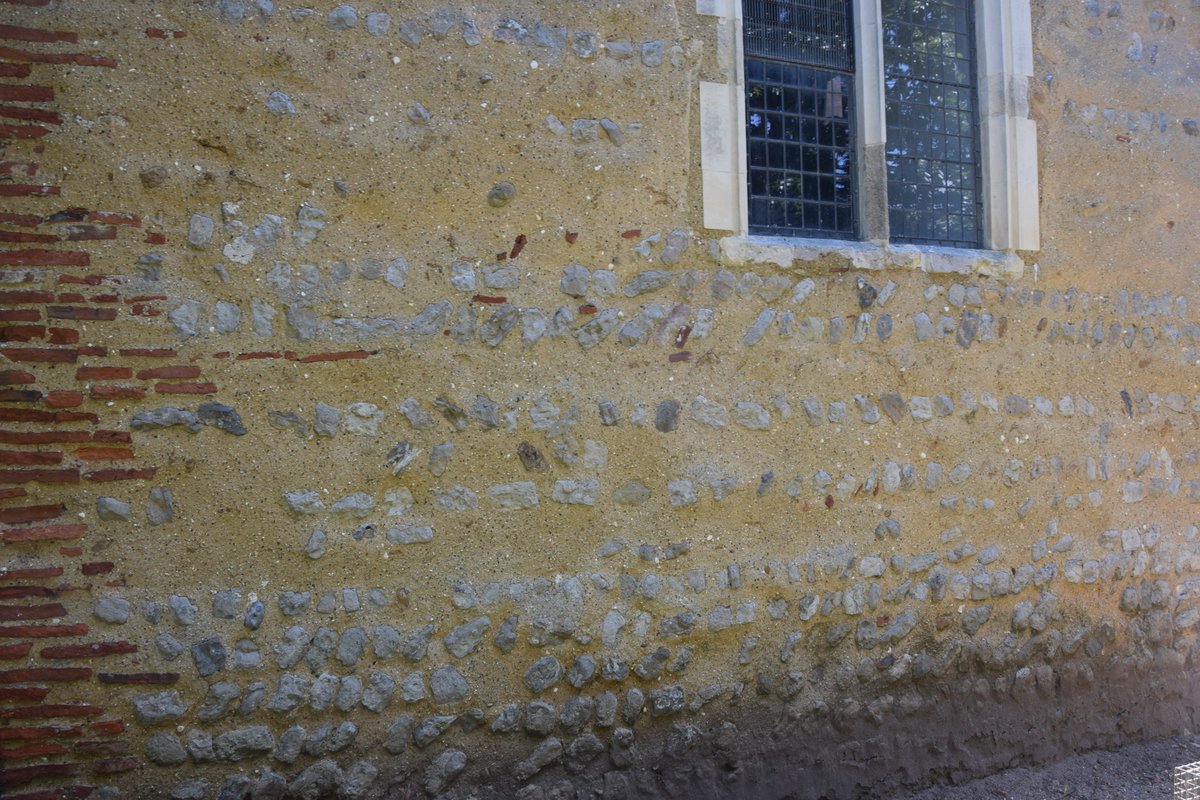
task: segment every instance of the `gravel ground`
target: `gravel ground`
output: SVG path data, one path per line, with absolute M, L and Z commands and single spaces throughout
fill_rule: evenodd
M 1200 761 L 1200 735 L 1186 735 L 1179 737 L 1107 751 L 1099 751 L 1073 757 L 1038 769 L 1016 768 L 959 786 L 933 788 L 895 800 L 1061 800 L 1065 798 L 1086 798 L 1093 800 L 1170 800 L 1174 766 Z

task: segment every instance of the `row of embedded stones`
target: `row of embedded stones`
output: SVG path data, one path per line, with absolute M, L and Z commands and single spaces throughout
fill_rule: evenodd
M 561 708 L 539 701 L 504 706 L 489 726 L 496 733 L 524 732 L 544 739 L 516 769 L 517 780 L 525 781 L 560 759 L 570 772 L 581 772 L 608 750 L 616 767 L 625 767 L 634 736 L 632 729 L 643 713 L 662 717 L 688 709 L 695 712 L 726 692 L 718 683 L 701 688 L 688 704 L 683 686 L 628 691 L 623 700 L 609 690 L 596 697 L 574 696 Z M 955 659 L 966 664 L 981 661 L 1001 666 L 1026 664 L 1045 647 L 1048 659 L 1079 651 L 1097 657 L 1114 634 L 1113 625 L 1081 626 L 1065 636 L 1047 626 L 1058 619 L 1056 596 L 1044 591 L 1037 601 L 1021 601 L 1012 612 L 1011 631 L 995 648 L 985 641 L 964 649 L 953 645 L 937 657 L 886 654 L 882 659 L 843 663 L 835 679 L 842 689 L 855 677 L 868 681 L 884 675 L 887 681 L 943 673 Z M 198 764 L 216 759 L 236 761 L 272 753 L 279 762 L 293 764 L 302 754 L 319 759 L 352 746 L 359 730 L 352 721 L 322 723 L 310 731 L 299 725 L 290 726 L 276 741 L 270 727 L 258 725 L 212 735 L 193 729 L 184 743 L 168 732 L 155 734 L 147 745 L 148 758 L 160 764 L 179 765 L 190 755 Z M 308 696 L 311 709 L 320 712 L 332 706 L 348 712 L 361 701 L 369 710 L 383 711 L 396 684 L 385 672 L 372 673 L 365 692 L 360 678 L 322 673 L 310 686 L 306 678 L 286 675 L 267 707 L 290 712 Z M 1173 619 L 1167 611 L 1171 592 L 1165 579 L 1130 584 L 1121 594 L 1121 609 L 1135 616 L 1129 627 L 1137 642 L 1169 643 L 1172 631 L 1186 632 L 1200 622 L 1200 611 L 1193 606 Z M 485 724 L 484 712 L 473 709 L 459 713 L 443 713 L 419 719 L 403 714 L 388 727 L 382 746 L 392 755 L 403 753 L 411 742 L 421 749 L 432 744 L 454 726 L 469 732 Z M 563 679 L 582 689 L 599 670 L 591 656 L 580 656 L 566 672 L 554 656 L 544 656 L 527 669 L 524 683 L 537 695 Z M 1162 535 L 1154 525 L 1144 530 L 1106 531 L 1100 538 L 1101 546 L 1140 560 L 1154 546 L 1153 562 L 1160 561 Z M 145 693 L 135 699 L 135 714 L 147 726 L 180 719 L 188 710 L 176 692 Z M 755 692 L 793 699 L 805 688 L 805 674 L 793 670 L 777 685 L 771 674 L 759 673 L 755 679 Z M 654 681 L 665 669 L 681 673 L 690 657 L 677 656 L 669 667 L 670 651 L 661 647 L 634 668 L 639 677 Z M 451 666 L 434 671 L 435 700 L 442 703 L 465 698 L 465 679 Z M 217 720 L 240 692 L 236 685 L 214 684 L 197 718 Z M 618 718 L 631 728 L 616 729 L 609 746 L 587 730 L 593 719 L 597 728 L 613 728 Z M 350 769 L 368 787 L 378 774 L 369 762 L 360 762 Z M 330 769 L 331 761 L 321 760 L 298 775 L 299 785 Z M 991 615 L 990 605 L 985 613 L 963 615 L 963 630 L 978 629 Z M 426 790 L 435 794 L 446 785 L 437 779 L 439 756 L 426 774 Z M 1200 578 L 1182 582 L 1177 593 L 1180 600 L 1200 595 Z M 803 633 L 798 630 L 787 635 L 781 659 L 787 664 Z M 738 661 L 747 664 L 759 641 L 752 635 L 743 641 Z M 1194 547 L 1176 566 L 1194 574 L 1200 560 Z M 870 649 L 876 643 L 861 622 L 854 636 L 860 648 Z M 729 698 L 738 703 L 746 688 L 739 681 Z M 405 683 L 424 700 L 423 678 L 418 689 L 410 677 Z M 1036 634 L 1022 647 L 1018 633 L 1030 630 Z M 565 747 L 554 732 L 578 737 Z M 1180 536 L 1195 543 L 1197 530 L 1193 527 Z M 896 624 L 915 625 L 915 616 L 902 622 L 905 612 Z M 455 759 L 465 765 L 465 755 L 455 750 Z M 438 699 L 438 686 L 452 694 Z M 456 630 L 480 625 L 476 620 Z M 281 787 L 282 777 L 273 777 L 274 784 Z M 888 643 L 887 631 L 877 641 Z M 258 686 L 257 704 L 264 692 Z M 829 629 L 825 640 L 834 642 Z
M 708 732 L 688 723 L 674 723 L 652 753 L 641 753 L 649 745 L 637 743 L 632 728 L 615 727 L 606 743 L 590 732 L 565 741 L 551 735 L 536 744 L 526 757 L 515 763 L 508 777 L 518 785 L 535 781 L 519 788 L 513 786 L 517 800 L 562 800 L 578 797 L 576 780 L 585 781 L 581 793 L 594 789 L 607 799 L 637 796 L 637 777 L 621 772 L 634 764 L 674 762 L 715 744 L 719 750 L 739 732 L 731 722 L 719 722 Z M 289 779 L 271 769 L 258 770 L 253 777 L 235 773 L 226 779 L 217 798 L 248 798 L 252 800 L 279 800 L 284 797 L 314 800 L 335 796 L 355 800 L 396 790 L 396 784 L 383 789 L 378 768 L 362 759 L 343 771 L 333 759 L 322 758 Z M 1094 684 L 1094 671 L 1087 661 L 1065 660 L 1056 669 L 1048 664 L 1025 666 L 990 677 L 962 677 L 956 689 L 983 702 L 1032 701 L 1053 696 L 1058 680 Z M 849 695 L 830 705 L 815 697 L 801 703 L 804 716 L 847 721 L 865 720 L 881 726 L 889 716 L 906 717 L 931 703 L 916 686 L 863 702 Z M 469 758 L 463 751 L 450 746 L 424 763 L 420 783 L 429 795 L 439 796 L 464 772 Z M 208 782 L 192 777 L 177 784 L 170 795 L 174 800 L 206 800 L 212 796 Z M 258 738 L 263 746 L 270 731 L 231 738 L 231 733 L 218 735 L 225 753 L 233 752 L 234 744 Z M 837 669 L 838 686 L 850 687 L 857 668 L 848 662 Z M 857 667 L 858 677 L 875 681 L 878 668 L 868 660 Z M 475 726 L 460 718 L 457 725 L 468 730 Z M 559 766 L 570 776 L 590 775 L 572 780 L 556 770 Z M 388 747 L 392 734 L 390 730 L 383 746 Z
M 606 428 L 627 422 L 636 427 L 652 426 L 661 433 L 673 433 L 685 419 L 713 428 L 726 428 L 732 423 L 751 431 L 769 431 L 779 426 L 773 415 L 785 422 L 793 417 L 795 401 L 809 426 L 844 425 L 856 420 L 872 426 L 886 417 L 898 425 L 909 417 L 918 424 L 952 416 L 957 412 L 972 421 L 980 411 L 1020 418 L 1031 416 L 1095 417 L 1096 407 L 1083 395 L 1064 395 L 1056 401 L 1042 396 L 1006 395 L 1002 400 L 989 392 L 962 391 L 957 402 L 948 394 L 904 396 L 896 391 L 854 395 L 852 401 L 823 399 L 814 394 L 797 399 L 782 391 L 765 403 L 747 399 L 734 402 L 731 409 L 724 403 L 699 394 L 684 404 L 672 397 L 654 405 L 640 401 L 624 412 L 618 402 L 603 398 L 596 403 L 599 422 Z M 429 403 L 436 415 L 414 397 L 406 397 L 396 407 L 414 432 L 443 428 L 437 418 L 441 416 L 454 433 L 466 431 L 475 423 L 483 430 L 515 431 L 520 427 L 520 399 L 503 405 L 489 397 L 478 393 L 468 407 L 443 394 Z M 300 412 L 271 410 L 267 420 L 277 428 L 291 430 L 304 437 L 333 437 L 340 433 L 371 437 L 380 437 L 387 411 L 374 403 L 356 402 L 342 409 L 323 403 L 316 404 L 311 422 Z M 582 412 L 576 403 L 563 408 L 544 396 L 534 399 L 527 410 L 530 428 L 551 439 L 566 436 L 582 421 Z M 1180 414 L 1188 410 L 1188 396 L 1176 391 L 1163 396 L 1143 392 L 1137 396 L 1137 409 L 1145 414 L 1163 405 Z M 577 466 L 578 453 L 562 452 L 562 459 L 565 466 Z
M 499 303 L 485 320 L 474 302 L 457 307 L 447 299 L 430 302 L 410 320 L 397 316 L 322 318 L 311 308 L 351 274 L 340 261 L 328 281 L 323 281 L 313 265 L 302 265 L 295 276 L 288 265 L 276 266 L 267 277 L 282 296 L 286 334 L 298 339 L 365 339 L 392 336 L 428 337 L 445 334 L 461 345 L 478 340 L 492 347 L 499 346 L 519 325 L 521 341 L 528 347 L 547 337 L 572 336 L 583 349 L 591 349 L 616 332 L 617 341 L 628 348 L 647 343 L 684 345 L 690 337 L 705 338 L 712 334 L 717 318 L 713 308 L 647 303 L 628 316 L 621 309 L 563 305 L 553 312 L 508 303 L 506 297 L 474 296 L 474 301 Z M 793 310 L 763 309 L 741 338 L 746 346 L 758 345 L 772 329 L 781 338 L 810 342 L 862 344 L 872 335 L 885 342 L 893 336 L 895 322 L 890 314 L 862 312 L 850 323 L 840 314 L 826 320 L 809 314 L 801 320 Z M 943 314 L 935 321 L 924 310 L 912 316 L 914 335 L 918 342 L 951 336 L 964 348 L 976 341 L 996 341 L 1007 326 L 1006 319 L 966 310 L 959 319 Z M 772 300 L 791 293 L 793 303 L 801 304 L 813 293 L 815 282 L 804 278 L 793 288 L 789 279 L 777 274 L 765 280 L 749 272 L 739 281 L 723 270 L 713 280 L 714 297 L 722 300 L 753 277 L 754 293 Z M 575 264 L 568 267 L 562 283 L 566 293 L 582 298 L 587 292 L 606 297 L 616 293 L 615 274 L 609 270 L 594 270 Z M 207 313 L 202 300 L 186 300 L 167 314 L 181 336 L 196 336 L 206 330 Z M 649 270 L 639 273 L 622 291 L 628 298 L 668 286 L 677 274 L 669 270 Z M 278 313 L 272 303 L 257 298 L 251 301 L 251 330 L 262 339 L 275 335 Z M 208 331 L 224 334 L 239 330 L 244 313 L 237 303 L 218 301 Z M 485 283 L 495 289 L 516 288 L 520 268 L 510 263 L 485 269 Z M 406 286 L 408 264 L 402 257 L 387 264 L 372 261 L 372 271 L 399 289 Z M 452 281 L 468 292 L 475 283 L 471 262 L 455 262 Z M 682 272 L 675 283 L 695 287 L 707 280 L 707 272 Z M 579 316 L 595 315 L 575 328 Z
M 657 67 L 663 64 L 666 54 L 662 40 L 652 40 L 637 44 L 628 37 L 614 37 L 603 40 L 597 32 L 578 31 L 571 35 L 567 27 L 538 22 L 527 25 L 510 18 L 498 20 L 492 29 L 492 40 L 501 43 L 518 43 L 528 46 L 539 58 L 557 61 L 569 54 L 583 61 L 591 61 L 603 50 L 614 61 L 632 61 L 637 55 L 644 66 Z M 427 33 L 434 42 L 445 41 L 457 29 L 467 47 L 479 46 L 485 39 L 473 17 L 443 8 L 398 22 L 396 34 L 399 41 L 412 48 L 420 47 Z M 357 29 L 361 20 L 363 28 L 369 34 L 376 37 L 388 36 L 394 19 L 386 11 L 361 11 L 353 4 L 341 4 L 324 16 L 325 27 L 332 32 L 343 32 Z M 295 8 L 288 15 L 293 20 L 304 20 L 316 14 L 312 8 Z M 680 67 L 683 51 L 677 44 L 670 52 L 671 63 Z M 247 16 L 244 12 L 236 15 L 224 14 L 226 19 L 237 21 Z
M 961 613 L 962 631 L 973 637 L 992 615 L 991 599 L 1018 595 L 1030 584 L 1042 589 L 1038 599 L 1017 602 L 1001 653 L 1019 644 L 1017 634 L 1031 629 L 1040 634 L 1056 619 L 1058 599 L 1047 587 L 1058 575 L 1058 564 L 1048 556 L 1068 553 L 1076 546 L 1070 534 L 1059 535 L 1057 518 L 1047 526 L 1047 537 L 1031 545 L 1030 561 L 1015 568 L 987 570 L 1000 559 L 1000 549 L 992 544 L 977 552 L 957 528 L 943 532 L 941 540 L 952 547 L 943 555 L 948 563 L 975 562 L 968 572 L 949 573 L 934 551 L 913 557 L 870 555 L 860 558 L 845 549 L 789 564 L 789 579 L 815 581 L 839 578 L 851 581 L 846 589 L 804 594 L 792 603 L 779 596 L 767 603 L 771 620 L 787 620 L 794 607 L 801 622 L 841 614 L 862 617 L 855 628 L 842 621 L 792 631 L 785 636 L 779 658 L 787 665 L 803 638 L 835 646 L 853 631 L 855 644 L 862 650 L 898 643 L 918 624 L 917 612 L 906 608 L 893 618 L 866 613 L 909 600 L 940 602 L 948 592 L 955 600 L 980 603 Z M 1140 529 L 1108 530 L 1097 537 L 1104 558 L 1066 560 L 1063 574 L 1068 583 L 1090 584 L 1135 579 L 1121 591 L 1121 609 L 1131 613 L 1155 611 L 1143 638 L 1190 630 L 1200 618 L 1192 602 L 1200 593 L 1200 555 L 1196 526 L 1165 536 L 1156 524 Z M 338 677 L 324 672 L 312 683 L 302 675 L 285 673 L 265 707 L 278 715 L 291 715 L 307 701 L 313 711 L 350 710 L 359 704 L 376 713 L 384 711 L 396 693 L 409 704 L 432 699 L 438 706 L 459 703 L 469 696 L 468 682 L 453 664 L 434 669 L 427 690 L 423 673 L 413 671 L 398 682 L 388 672 L 372 672 L 365 687 L 357 675 Z M 426 659 L 437 628 L 430 623 L 405 636 L 389 625 L 351 627 L 340 633 L 323 626 L 313 634 L 294 624 L 274 648 L 276 665 L 285 671 L 302 663 L 315 675 L 332 658 L 353 669 L 372 647 L 377 664 L 399 655 L 414 665 Z M 615 654 L 598 659 L 583 653 L 566 671 L 554 655 L 538 658 L 525 672 L 525 684 L 536 695 L 553 688 L 563 679 L 579 690 L 595 679 L 621 683 L 630 676 L 631 667 Z M 685 592 L 683 582 L 647 573 L 640 579 L 623 572 L 615 580 L 596 573 L 590 582 L 602 594 L 618 586 L 622 601 L 659 600 L 663 589 Z M 530 627 L 528 644 L 535 647 L 554 646 L 572 639 L 585 646 L 593 640 L 573 619 L 561 616 L 536 620 Z M 693 648 L 685 644 L 675 652 L 658 646 L 631 669 L 642 681 L 657 681 L 664 673 L 681 674 L 692 660 Z M 490 618 L 483 614 L 450 630 L 441 640 L 446 653 L 460 660 L 476 652 L 493 626 Z M 179 718 L 187 711 L 176 692 L 146 694 L 135 701 L 138 718 L 148 725 Z M 716 605 L 705 619 L 710 633 L 755 623 L 758 604 L 752 600 L 733 605 Z M 197 718 L 208 723 L 228 715 L 242 693 L 237 683 L 222 681 L 212 685 Z M 206 678 L 226 669 L 226 653 L 220 636 L 194 642 L 190 650 L 200 676 Z M 701 616 L 688 610 L 660 619 L 658 635 L 669 640 L 698 632 Z M 599 633 L 605 648 L 617 648 L 628 621 L 615 607 L 606 614 Z M 469 586 L 458 586 L 454 604 L 463 609 L 500 601 L 500 586 L 477 595 Z M 241 610 L 240 592 L 226 589 L 213 597 L 214 619 L 233 619 Z M 516 614 L 505 619 L 491 640 L 497 649 L 508 654 L 517 644 L 520 622 Z M 177 624 L 187 629 L 197 623 L 198 609 L 190 599 L 177 595 L 167 603 Z M 556 609 L 582 608 L 586 583 L 574 577 L 564 584 Z M 312 601 L 309 592 L 284 592 L 278 600 L 284 616 L 305 615 Z M 256 681 L 237 705 L 240 716 L 252 715 L 266 696 L 266 684 Z M 1093 639 L 1085 625 L 1068 634 L 1046 633 L 1068 653 Z M 259 667 L 258 647 L 251 639 L 238 644 L 235 666 Z M 162 633 L 156 642 L 163 657 L 174 661 L 184 648 L 171 633 Z M 261 600 L 253 599 L 243 618 L 246 627 L 257 630 L 266 612 Z M 717 583 L 731 590 L 742 588 L 741 569 L 732 565 L 719 573 Z M 686 545 L 660 549 L 643 547 L 643 559 L 675 558 L 687 553 Z M 125 621 L 111 612 L 122 607 L 112 597 L 97 603 L 96 615 L 110 622 Z M 755 661 L 759 638 L 750 634 L 742 643 L 739 664 Z M 640 611 L 633 620 L 634 637 L 645 640 L 654 618 Z M 693 594 L 704 592 L 707 581 L 703 570 L 690 570 L 685 577 Z M 1172 594 L 1167 578 L 1174 571 L 1182 580 L 1175 589 L 1179 616 L 1164 615 Z M 890 569 L 897 583 L 885 590 L 879 582 L 865 582 L 884 575 Z M 717 684 L 701 691 L 706 703 L 724 691 Z M 150 603 L 142 610 L 156 620 L 159 610 Z M 543 581 L 545 593 L 555 593 L 554 585 Z M 942 614 L 939 629 L 954 616 Z M 164 702 L 171 710 L 157 717 Z M 357 594 L 346 589 L 343 599 Z

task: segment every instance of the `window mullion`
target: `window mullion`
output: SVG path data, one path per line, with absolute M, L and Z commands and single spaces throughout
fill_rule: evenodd
M 861 239 L 874 242 L 885 242 L 889 239 L 886 158 L 886 124 L 883 73 L 883 45 L 880 0 L 856 0 L 856 58 L 858 66 L 856 107 L 857 111 L 856 125 L 859 132 L 857 158 L 859 169 L 857 179 Z

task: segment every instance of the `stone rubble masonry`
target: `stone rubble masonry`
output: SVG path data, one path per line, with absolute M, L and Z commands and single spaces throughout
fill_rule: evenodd
M 690 114 L 694 81 L 732 75 L 726 31 L 686 6 L 652 3 L 624 24 L 576 4 L 377 9 L 361 4 L 225 0 L 196 4 L 0 0 L 0 548 L 0 787 L 14 798 L 377 798 L 402 780 L 406 795 L 564 797 L 850 796 L 868 786 L 880 793 L 1196 727 L 1191 665 L 1200 653 L 1200 453 L 1195 440 L 1200 332 L 1190 268 L 1196 223 L 1172 210 L 1196 195 L 1189 175 L 1163 180 L 1160 164 L 1195 157 L 1194 95 L 1151 111 L 1115 76 L 1097 91 L 1070 73 L 1161 76 L 1185 68 L 1191 21 L 1057 1 L 1038 11 L 1037 46 L 1053 69 L 1027 88 L 1042 140 L 1044 252 L 1020 255 L 720 237 L 701 226 Z M 1081 179 L 1120 157 L 1123 176 Z

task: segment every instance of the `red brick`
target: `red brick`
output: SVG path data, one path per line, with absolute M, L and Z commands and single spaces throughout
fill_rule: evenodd
M 115 568 L 113 562 L 89 562 L 81 565 L 80 570 L 83 575 L 87 576 L 110 573 Z
M 97 676 L 99 683 L 110 685 L 172 685 L 178 682 L 180 675 L 176 673 L 113 673 L 99 672 Z
M 0 77 L 13 77 L 22 78 L 29 77 L 31 73 L 31 69 L 28 64 L 6 63 L 0 63 Z
M 9 645 L 0 645 L 0 660 L 13 660 L 25 658 L 32 649 L 32 642 L 22 642 Z
M 35 597 L 55 597 L 59 594 L 57 590 L 49 587 L 29 585 L 21 585 L 19 586 L 6 586 L 0 587 L 0 599 L 6 600 Z
M 26 496 L 29 493 L 23 488 L 13 487 L 11 488 L 0 488 L 0 500 L 17 498 Z M 0 580 L 4 577 L 2 573 L 0 573 Z
M 34 102 L 49 102 L 54 100 L 54 89 L 47 86 L 0 84 L 0 100 L 9 101 Z
M 93 399 L 106 400 L 133 399 L 140 399 L 144 397 L 147 390 L 143 387 L 120 386 L 104 385 L 91 386 L 90 395 Z
M 77 368 L 76 375 L 76 380 L 105 380 L 124 379 L 131 378 L 133 374 L 132 368 L 126 367 L 85 367 Z
M 167 239 L 164 234 L 157 232 L 151 232 L 146 234 L 144 241 L 146 244 L 159 245 L 166 244 Z
M 49 687 L 10 687 L 0 688 L 0 701 L 19 702 L 40 702 L 46 698 L 50 691 Z
M 83 555 L 83 548 L 74 546 L 68 547 L 64 546 L 59 548 L 60 555 L 71 558 L 79 557 Z M 90 591 L 90 585 L 86 587 Z
M 100 295 L 95 295 L 91 298 L 92 302 L 99 303 L 118 303 L 120 300 L 120 296 L 115 294 L 102 294 Z
M 43 505 L 5 508 L 0 510 L 0 523 L 11 524 L 20 524 L 51 519 L 61 516 L 66 508 L 60 504 Z M 61 456 L 61 454 L 45 453 L 28 453 L 22 452 L 18 455 Z M 0 451 L 0 458 L 6 455 L 14 455 L 18 453 Z M 56 574 L 61 574 L 60 568 Z M 57 463 L 56 460 L 48 463 Z
M 36 390 L 17 390 L 0 390 L 0 402 L 39 402 L 42 398 L 42 393 Z
M 16 184 L 0 184 L 0 196 L 45 196 L 58 195 L 62 192 L 60 186 L 46 185 Z M 0 139 L 33 139 L 40 138 L 50 133 L 50 129 L 37 125 L 16 125 L 0 124 Z
M 7 342 L 20 342 L 27 343 L 37 339 L 45 338 L 46 330 L 45 326 L 31 325 L 11 325 L 0 328 L 0 341 Z
M 72 422 L 85 421 L 95 423 L 99 422 L 99 418 L 97 414 L 89 412 L 56 411 L 54 415 L 54 422 Z
M 82 538 L 86 533 L 88 528 L 87 524 L 64 524 L 23 528 L 11 528 L 0 532 L 0 539 L 7 543 L 24 542 L 72 540 Z
M 98 735 L 114 735 L 125 731 L 126 726 L 124 722 L 120 720 L 106 720 L 89 724 L 89 729 L 94 733 Z
M 103 357 L 108 355 L 108 351 L 106 347 L 90 345 L 77 348 L 78 355 L 83 355 Z
M 83 667 L 35 667 L 29 668 L 0 671 L 0 683 L 10 684 L 15 683 L 24 683 L 37 681 L 60 682 L 66 682 L 89 679 L 94 672 L 89 668 Z
M 0 463 L 33 466 L 55 465 L 62 461 L 62 454 L 51 452 L 17 451 L 0 451 Z M 12 520 L 12 522 L 27 522 L 36 520 L 30 519 L 28 520 Z M 9 522 L 0 515 L 0 521 Z
M 37 567 L 5 569 L 0 569 L 0 580 L 34 580 L 62 576 L 65 570 L 60 566 L 47 566 L 45 567 Z
M 128 432 L 107 430 L 98 430 L 93 433 L 92 437 L 94 441 L 114 443 L 129 443 L 132 441 L 131 436 Z
M 58 237 L 48 234 L 42 234 L 30 233 L 22 231 L 17 232 L 9 231 L 0 231 L 0 242 L 11 243 L 31 244 L 35 243 L 42 244 L 53 244 L 59 241 Z M 0 114 L 2 114 L 2 107 L 0 107 Z
M 153 317 L 160 316 L 161 312 L 153 307 L 146 304 L 136 303 L 130 307 L 130 313 L 134 316 Z
M 215 384 L 209 382 L 201 383 L 196 383 L 188 382 L 175 384 L 161 383 L 156 383 L 154 389 L 156 393 L 165 394 L 213 394 L 217 392 L 217 388 Z
M 91 772 L 98 774 L 113 774 L 130 771 L 138 768 L 142 764 L 138 758 L 131 756 L 116 758 L 93 762 L 91 766 Z
M 44 411 L 32 409 L 26 409 L 5 407 L 0 409 L 0 421 L 9 422 L 44 422 L 49 423 L 55 421 L 55 416 L 53 412 Z
M 84 476 L 91 482 L 108 482 L 128 480 L 151 480 L 156 473 L 157 468 L 145 468 L 143 469 L 107 469 L 88 473 Z
M 235 360 L 276 359 L 284 357 L 282 353 L 274 352 L 260 352 L 243 353 L 236 356 Z
M 83 732 L 82 726 L 56 727 L 44 726 L 42 727 L 8 727 L 0 728 L 0 741 L 24 741 L 47 738 L 69 738 L 81 736 Z
M 88 275 L 81 276 L 64 274 L 60 274 L 56 283 L 64 285 L 69 284 L 93 286 L 99 286 L 107 280 L 117 284 L 124 282 L 120 276 Z
M 74 344 L 78 343 L 80 336 L 79 331 L 71 329 L 52 327 L 48 329 L 50 334 L 49 342 L 52 344 Z
M 134 458 L 133 450 L 126 448 L 104 447 L 86 447 L 77 449 L 73 454 L 75 458 L 84 461 L 117 460 L 130 460 Z
M 0 708 L 0 719 L 35 719 L 58 718 L 75 718 L 99 716 L 105 712 L 103 708 L 84 703 L 67 703 L 63 704 L 53 704 L 12 708 Z
M 47 638 L 68 637 L 88 634 L 89 626 L 84 623 L 75 623 L 60 625 L 36 625 L 0 626 L 0 638 Z
M 372 354 L 366 351 L 358 350 L 356 351 L 350 351 L 316 354 L 307 356 L 299 359 L 298 363 L 311 363 L 343 360 L 352 359 L 366 359 Z
M 0 116 L 9 118 L 41 122 L 58 125 L 63 123 L 61 115 L 52 111 L 22 106 L 11 106 L 5 105 L 0 107 Z M 37 164 L 29 164 L 33 169 L 26 172 L 27 176 L 31 177 L 37 173 Z
M 85 442 L 90 439 L 90 435 L 85 431 L 16 431 L 0 429 L 0 444 L 31 444 L 76 443 Z
M 52 603 L 38 606 L 0 606 L 0 620 L 7 621 L 38 620 L 60 618 L 66 616 L 66 610 L 61 604 Z M 29 680 L 40 680 L 38 677 Z
M 76 363 L 78 352 L 74 349 L 15 348 L 0 348 L 0 354 L 12 361 L 19 362 L 65 363 Z
M 137 378 L 142 380 L 159 379 L 178 379 L 195 378 L 201 376 L 201 368 L 191 365 L 176 365 L 142 370 L 137 371 Z
M 174 357 L 178 355 L 176 351 L 172 349 L 152 348 L 123 348 L 118 351 L 121 356 L 142 357 Z
M 10 291 L 0 291 L 0 304 L 8 305 L 17 304 L 37 304 L 53 302 L 55 298 L 54 293 L 45 291 L 25 290 L 12 290 Z
M 0 47 L 0 58 L 21 62 L 27 62 L 51 64 L 72 64 L 80 66 L 93 66 L 113 68 L 117 66 L 117 62 L 109 57 L 84 54 L 58 53 L 39 53 L 7 47 Z
M 106 321 L 116 320 L 117 314 L 116 309 L 108 308 L 97 308 L 70 306 L 49 306 L 46 311 L 47 318 L 62 319 Z
M 8 748 L 0 749 L 0 760 L 19 760 L 50 755 L 60 755 L 69 752 L 65 746 L 54 743 L 39 743 Z M 61 797 L 56 792 L 54 797 Z
M 30 783 L 41 778 L 74 776 L 80 772 L 80 765 L 75 763 L 50 763 L 0 770 L 0 785 L 8 787 Z
M 70 251 L 50 249 L 25 249 L 23 250 L 12 250 L 0 252 L 0 266 L 87 266 L 91 263 L 89 253 L 82 251 Z
M 74 484 L 79 483 L 80 477 L 79 470 L 74 468 L 64 469 L 5 470 L 0 470 L 0 484 L 21 484 L 30 482 L 53 483 L 65 483 Z
M 33 383 L 37 380 L 33 374 L 25 371 L 13 370 L 4 370 L 0 372 L 0 385 L 16 385 Z
M 139 215 L 129 212 L 115 212 L 93 211 L 87 214 L 86 220 L 90 222 L 114 225 L 121 225 L 135 227 L 142 227 L 142 221 Z
M 130 748 L 128 743 L 124 741 L 100 741 L 93 740 L 89 741 L 80 741 L 74 744 L 74 748 L 77 752 L 95 755 L 119 755 L 128 753 Z
M 139 295 L 130 297 L 125 300 L 126 304 L 131 304 L 139 302 L 154 301 L 165 301 L 170 298 L 166 295 Z
M 0 161 L 0 174 L 8 174 L 12 175 L 22 173 L 27 177 L 33 177 L 37 172 L 39 168 L 39 164 L 35 162 Z M 21 113 L 34 110 L 21 106 L 0 106 L 0 115 L 4 115 L 8 111 L 12 111 Z
M 20 214 L 4 211 L 0 211 L 0 223 L 15 225 L 22 227 L 36 227 L 41 224 L 43 220 L 40 216 L 25 214 Z M 2 91 L 2 85 L 0 85 L 0 91 Z
M 38 322 L 41 318 L 41 311 L 34 309 L 0 309 L 0 321 L 29 322 Z
M 41 657 L 52 660 L 85 658 L 134 653 L 138 651 L 137 646 L 127 641 L 121 641 L 89 643 L 85 644 L 52 646 L 43 648 L 40 652 Z
M 84 398 L 82 393 L 77 391 L 55 391 L 48 393 L 44 399 L 44 405 L 51 408 L 73 408 L 82 404 Z

